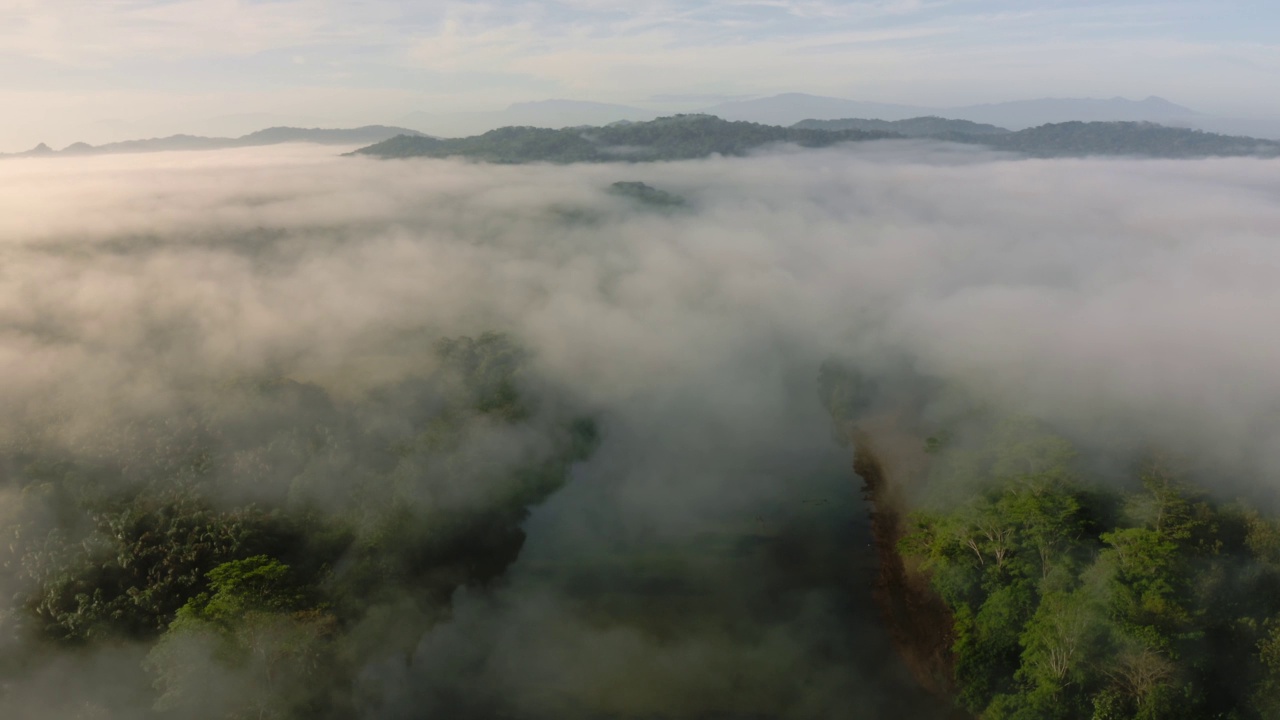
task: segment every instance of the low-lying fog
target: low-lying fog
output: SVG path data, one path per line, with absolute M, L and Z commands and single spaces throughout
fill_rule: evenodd
M 532 515 L 522 556 L 494 593 L 460 592 L 454 619 L 423 636 L 410 666 L 400 659 L 365 670 L 368 717 L 402 718 L 442 712 L 461 694 L 497 695 L 537 716 L 573 707 L 606 714 L 733 712 L 813 718 L 865 707 L 865 717 L 899 717 L 917 707 L 869 606 L 865 528 L 848 451 L 834 444 L 817 393 L 818 366 L 836 355 L 875 375 L 934 377 L 1005 411 L 1035 414 L 1080 435 L 1173 447 L 1219 466 L 1223 492 L 1245 491 L 1238 478 L 1280 476 L 1280 161 L 1021 160 L 939 145 L 886 143 L 693 162 L 575 166 L 496 166 L 437 160 L 383 161 L 337 156 L 333 148 L 289 146 L 253 150 L 0 161 L 0 440 L 32 435 L 81 445 L 130 417 L 164 410 L 176 389 L 200 380 L 268 371 L 352 395 L 422 363 L 412 339 L 506 330 L 533 350 L 536 369 L 598 415 L 603 443 L 566 488 Z M 640 181 L 685 198 L 684 208 L 658 208 L 606 191 L 615 181 Z M 761 551 L 699 565 L 699 554 L 723 537 L 761 537 Z M 649 558 L 679 567 L 647 585 L 624 571 Z M 687 606 L 677 603 L 690 576 L 703 583 Z M 1274 496 L 1280 482 L 1250 491 Z

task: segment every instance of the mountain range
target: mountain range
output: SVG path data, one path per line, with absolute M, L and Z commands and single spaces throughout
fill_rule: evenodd
M 262 146 L 298 142 L 332 145 L 359 145 L 376 143 L 398 136 L 423 136 L 420 131 L 399 127 L 373 125 L 349 129 L 274 127 L 261 130 L 236 138 L 206 137 L 182 134 L 159 138 L 122 141 L 95 146 L 84 143 L 75 143 L 58 152 L 43 143 L 25 152 L 0 155 L 4 157 L 59 156 L 221 149 Z
M 782 126 L 789 126 L 806 119 L 872 118 L 889 121 L 932 116 L 996 125 L 1014 130 L 1068 121 L 1143 121 L 1181 127 L 1280 139 L 1280 119 L 1239 120 L 1205 114 L 1155 96 L 1136 101 L 1118 97 L 1105 99 L 1084 98 L 1080 99 L 1045 98 L 988 104 L 942 107 L 868 102 L 798 93 L 788 93 L 769 97 L 723 102 L 700 108 L 694 112 L 735 120 Z M 401 119 L 401 124 L 443 137 L 469 136 L 499 127 L 524 126 L 559 128 L 586 125 L 604 125 L 617 121 L 647 121 L 669 113 L 634 106 L 569 100 L 549 100 L 514 104 L 501 111 L 477 113 L 413 113 Z
M 487 114 L 487 123 L 512 114 L 519 122 L 460 138 L 438 137 L 403 127 L 373 125 L 347 129 L 272 127 L 234 138 L 181 135 L 101 144 L 75 143 L 59 151 L 43 143 L 30 150 L 0 157 L 68 156 L 253 147 L 295 142 L 364 147 L 357 152 L 384 157 L 459 156 L 493 162 L 647 160 L 695 158 L 715 153 L 737 156 L 767 143 L 791 143 L 811 147 L 858 140 L 901 138 L 924 138 L 978 145 L 1040 157 L 1076 156 L 1093 154 L 1171 157 L 1276 154 L 1277 141 L 1194 130 L 1184 126 L 1188 118 L 1201 118 L 1194 111 L 1154 97 L 1143 101 L 1045 100 L 964 108 L 971 118 L 949 118 L 933 114 L 894 119 L 894 115 L 914 108 L 792 94 L 770 98 L 725 102 L 713 107 L 717 114 L 701 113 L 652 118 L 647 111 L 620 105 L 551 101 L 513 105 L 507 114 Z M 1051 122 L 1027 127 L 981 122 L 981 118 L 1018 117 L 1024 122 L 1073 113 L 1089 117 L 1122 117 L 1139 119 Z M 578 117 L 580 112 L 597 120 L 561 128 L 556 118 Z M 763 123 L 740 118 L 766 116 L 790 120 L 798 115 L 806 116 L 788 123 Z M 826 116 L 847 111 L 864 113 L 833 118 Z M 1144 118 L 1163 116 L 1161 123 Z
M 638 122 L 616 122 L 606 126 L 562 128 L 507 127 L 464 138 L 444 138 L 399 136 L 350 153 L 385 158 L 428 157 L 458 157 L 494 163 L 554 162 L 558 163 L 675 160 L 700 158 L 712 155 L 743 155 L 765 145 L 787 143 L 808 147 L 822 147 L 856 141 L 923 138 L 973 145 L 1035 157 L 1129 156 L 1175 158 L 1246 156 L 1280 157 L 1280 142 L 1130 121 L 1053 123 L 1016 131 L 965 121 L 926 117 L 894 121 L 872 120 L 804 121 L 788 127 L 727 120 L 706 114 L 689 114 Z
M 1143 121 L 1167 123 L 1172 120 L 1186 120 L 1198 117 L 1200 113 L 1157 97 L 1136 101 L 1117 97 L 1108 99 L 1041 99 L 945 108 L 870 103 L 793 93 L 758 99 L 726 103 L 709 108 L 706 112 L 726 119 L 789 125 L 807 119 L 870 118 L 897 120 L 927 116 L 992 124 L 1016 130 L 1052 123 L 1075 121 Z
M 467 138 L 396 137 L 351 153 L 383 157 L 461 157 L 495 163 L 551 162 L 555 163 L 697 159 L 715 154 L 740 155 L 770 143 L 792 143 L 807 147 L 825 147 L 841 142 L 895 137 L 888 133 L 857 130 L 814 130 L 729 121 L 701 114 L 666 117 L 642 122 L 619 122 L 597 127 L 588 126 L 569 128 L 505 127 Z
M 500 111 L 439 113 L 413 112 L 399 119 L 400 124 L 425 130 L 428 134 L 446 137 L 466 136 L 502 127 L 519 127 L 524 126 L 554 128 L 584 125 L 602 126 L 618 121 L 645 121 L 655 119 L 664 113 L 626 105 L 570 100 L 552 99 L 532 102 L 515 103 Z

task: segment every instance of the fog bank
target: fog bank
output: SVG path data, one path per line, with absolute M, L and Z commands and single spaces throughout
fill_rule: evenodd
M 724 580 L 723 607 L 748 607 L 721 627 L 680 628 L 580 590 L 583 571 L 608 588 L 613 573 L 653 547 L 688 548 L 713 529 L 746 522 L 775 549 L 811 530 L 818 548 L 856 542 L 859 511 L 845 453 L 831 443 L 817 393 L 817 368 L 827 357 L 841 357 L 871 377 L 928 377 L 1001 412 L 1030 414 L 1098 442 L 1171 447 L 1220 467 L 1223 491 L 1275 496 L 1280 468 L 1280 276 L 1280 161 L 1017 160 L 944 145 L 887 143 L 742 158 L 639 165 L 494 166 L 432 160 L 390 162 L 333 156 L 333 149 L 292 146 L 211 153 L 7 160 L 0 167 L 0 346 L 0 439 L 84 447 L 191 397 L 216 396 L 211 380 L 268 372 L 355 396 L 431 362 L 422 348 L 432 338 L 506 330 L 530 347 L 537 374 L 598 415 L 603 433 L 599 450 L 528 524 L 530 538 L 503 589 L 461 594 L 454 619 L 422 636 L 410 658 L 389 656 L 363 673 L 368 717 L 413 717 L 473 702 L 476 713 L 519 711 L 533 717 L 593 711 L 626 715 L 750 711 L 790 717 L 823 717 L 866 706 L 866 717 L 899 717 L 906 707 L 876 686 L 904 682 L 884 660 L 889 652 L 857 585 L 832 585 L 833 568 L 848 562 L 850 578 L 869 578 L 854 556 L 812 558 L 813 576 L 785 576 L 788 559 L 764 555 L 709 573 Z M 662 211 L 605 191 L 620 180 L 638 180 L 687 199 L 686 208 Z M 943 418 L 952 408 L 938 403 L 924 413 Z

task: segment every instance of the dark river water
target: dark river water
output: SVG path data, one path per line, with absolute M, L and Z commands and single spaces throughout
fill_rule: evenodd
M 682 718 L 931 718 L 944 716 L 911 680 L 894 653 L 871 596 L 876 566 L 860 482 L 851 469 L 852 449 L 836 445 L 817 402 L 804 400 L 786 405 L 789 415 L 765 422 L 735 417 L 732 408 L 683 409 L 676 422 L 648 422 L 672 410 L 657 403 L 605 421 L 605 439 L 596 457 L 578 469 L 571 483 L 527 521 L 528 542 L 495 601 L 460 598 L 456 634 L 489 647 L 449 695 L 484 693 L 501 697 L 493 713 L 509 717 Z M 449 654 L 450 644 L 441 639 L 430 652 Z

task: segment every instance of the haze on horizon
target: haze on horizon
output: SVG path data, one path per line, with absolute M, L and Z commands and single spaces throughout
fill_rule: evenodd
M 1233 118 L 1280 117 L 1280 100 L 1262 91 L 1280 77 L 1280 46 L 1271 30 L 1280 25 L 1280 8 L 1263 0 L 1197 0 L 1052 3 L 1045 0 L 913 0 L 760 2 L 664 0 L 642 6 L 610 0 L 545 2 L 415 3 L 402 0 L 11 0 L 0 6 L 0 99 L 9 110 L 0 121 L 0 149 L 16 152 L 43 142 L 58 147 L 178 133 L 238 135 L 272 125 L 337 126 L 401 124 L 415 113 L 493 112 L 514 103 L 562 98 L 636 106 L 657 112 L 698 110 L 728 100 L 796 91 L 873 102 L 945 107 L 1046 97 L 1161 97 L 1210 115 Z

